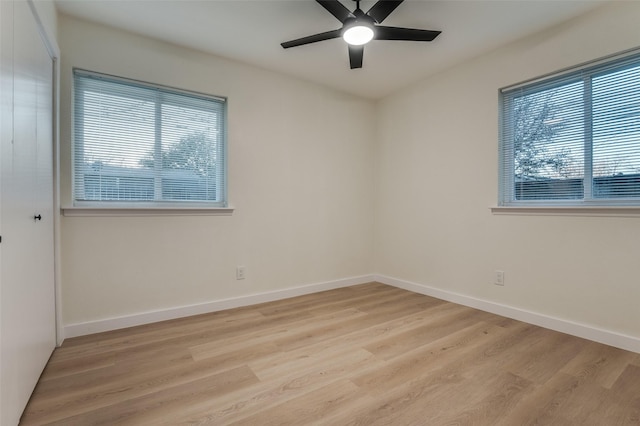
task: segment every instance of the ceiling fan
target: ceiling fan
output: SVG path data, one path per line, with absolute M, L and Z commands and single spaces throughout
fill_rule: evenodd
M 379 25 L 405 0 L 379 0 L 365 13 L 360 8 L 360 0 L 356 0 L 356 8 L 352 13 L 339 0 L 315 0 L 343 24 L 341 28 L 281 43 L 282 48 L 288 48 L 341 37 L 347 42 L 351 69 L 362 68 L 364 45 L 373 39 L 382 40 L 432 41 L 442 32 L 440 31 L 393 27 Z

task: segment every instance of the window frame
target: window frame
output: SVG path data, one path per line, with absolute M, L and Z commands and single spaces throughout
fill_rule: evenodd
M 591 215 L 640 215 L 640 196 L 624 198 L 595 198 L 592 193 L 593 173 L 593 126 L 591 84 L 585 84 L 585 82 L 597 77 L 640 65 L 640 49 L 635 48 L 627 51 L 595 60 L 506 87 L 499 90 L 499 115 L 498 178 L 498 204 L 490 209 L 495 213 L 522 213 L 526 211 L 539 214 L 576 213 Z M 509 139 L 506 133 L 513 120 L 513 107 L 508 103 L 513 101 L 513 93 L 528 94 L 541 93 L 552 88 L 583 81 L 584 141 L 584 163 L 581 168 L 584 173 L 582 178 L 583 198 L 577 199 L 516 199 L 515 174 L 515 157 L 514 138 Z
M 65 216 L 144 215 L 183 215 L 230 215 L 234 209 L 228 206 L 227 179 L 228 181 L 227 152 L 228 101 L 226 97 L 212 95 L 96 72 L 73 67 L 72 72 L 72 81 L 71 148 L 72 152 L 71 165 L 71 206 L 62 208 L 62 212 Z M 76 164 L 77 155 L 82 155 L 84 138 L 76 134 L 77 119 L 84 120 L 81 116 L 83 105 L 81 100 L 77 98 L 76 93 L 83 91 L 77 87 L 76 75 L 82 78 L 91 78 L 109 82 L 125 84 L 132 87 L 155 91 L 160 95 L 154 100 L 157 118 L 158 106 L 166 104 L 193 107 L 189 102 L 215 101 L 220 108 L 220 139 L 216 145 L 217 153 L 215 166 L 221 169 L 213 178 L 216 184 L 216 200 L 178 200 L 162 199 L 162 187 L 157 187 L 157 181 L 163 179 L 155 172 L 151 172 L 154 176 L 154 200 L 82 200 L 77 198 L 76 187 L 79 179 Z M 155 153 L 161 148 L 161 139 L 158 133 L 162 125 L 154 120 L 153 125 L 157 129 L 153 142 Z M 176 103 L 175 99 L 167 101 L 162 97 L 179 96 L 184 102 Z

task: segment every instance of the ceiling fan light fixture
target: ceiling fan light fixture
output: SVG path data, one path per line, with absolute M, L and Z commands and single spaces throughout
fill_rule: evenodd
M 362 68 L 364 50 L 364 45 L 374 39 L 379 40 L 432 41 L 442 32 L 439 31 L 386 26 L 380 25 L 404 0 L 377 0 L 373 6 L 365 13 L 360 8 L 360 0 L 355 0 L 356 4 L 355 10 L 351 11 L 343 5 L 341 0 L 316 0 L 316 2 L 343 24 L 340 28 L 280 43 L 284 49 L 342 37 L 348 45 L 349 63 L 351 69 Z
M 348 44 L 358 46 L 366 44 L 372 40 L 374 36 L 374 32 L 373 28 L 369 25 L 361 23 L 356 23 L 355 25 L 351 26 L 345 30 L 343 34 L 343 38 Z

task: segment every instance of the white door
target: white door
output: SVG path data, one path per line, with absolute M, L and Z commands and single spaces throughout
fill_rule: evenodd
M 0 218 L 1 252 L 0 291 L 1 341 L 0 364 L 0 425 L 16 425 L 45 364 L 55 347 L 55 308 L 53 242 L 52 103 L 52 61 L 42 40 L 34 17 L 28 4 L 22 1 L 12 2 L 1 1 L 2 9 L 2 116 Z M 12 87 L 12 107 L 7 104 L 5 94 L 7 87 Z M 12 132 L 5 128 L 9 121 Z M 12 23 L 6 15 L 13 16 Z M 9 72 L 8 60 L 12 66 Z

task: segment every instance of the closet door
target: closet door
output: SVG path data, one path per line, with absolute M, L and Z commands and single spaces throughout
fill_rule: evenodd
M 55 345 L 55 306 L 53 248 L 52 101 L 52 61 L 42 40 L 30 6 L 24 1 L 3 2 L 2 19 L 3 63 L 5 59 L 6 35 L 12 36 L 12 85 L 13 103 L 11 112 L 12 138 L 8 140 L 5 125 L 7 121 L 3 116 L 0 209 L 1 253 L 1 293 L 0 374 L 1 388 L 0 425 L 16 425 L 20 416 Z M 12 33 L 5 27 L 8 9 L 13 16 Z M 6 86 L 6 70 L 3 64 L 3 98 Z M 3 115 L 7 107 L 3 102 Z

